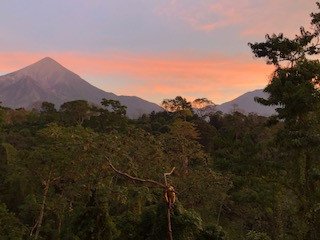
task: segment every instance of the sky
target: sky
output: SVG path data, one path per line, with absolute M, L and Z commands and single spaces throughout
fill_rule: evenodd
M 260 59 L 254 59 L 247 42 L 263 41 L 265 34 L 282 32 L 293 37 L 298 31 L 300 26 L 309 26 L 311 12 L 316 11 L 315 1 L 309 0 L 138 0 L 0 0 L 0 74 L 6 74 L 31 64 L 45 57 L 51 57 L 92 84 L 106 91 L 121 95 L 135 95 L 158 104 L 164 99 L 181 95 L 189 100 L 205 97 L 218 104 L 228 101 L 248 91 L 264 88 L 270 78 L 273 68 Z

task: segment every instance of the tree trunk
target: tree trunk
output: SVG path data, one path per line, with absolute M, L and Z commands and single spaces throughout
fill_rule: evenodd
M 167 232 L 168 240 L 173 240 L 172 230 L 171 219 L 171 210 L 169 205 L 168 203 L 167 210 Z
M 58 220 L 58 239 L 61 239 L 61 235 L 62 221 L 62 215 L 61 217 L 59 213 Z
M 36 225 L 35 239 L 38 239 L 39 234 L 41 226 L 42 226 L 43 219 L 44 213 L 46 202 L 48 192 L 50 184 L 50 175 L 49 173 L 49 178 L 46 182 L 44 190 L 43 198 L 41 207 L 38 219 Z
M 274 238 L 277 240 L 282 240 L 284 237 L 284 230 L 283 209 L 283 204 L 282 199 L 283 197 L 281 191 L 278 191 L 278 192 L 275 197 L 275 208 L 274 221 L 275 234 Z
M 184 175 L 185 175 L 189 174 L 188 173 L 189 159 L 187 157 L 183 160 L 182 169 Z

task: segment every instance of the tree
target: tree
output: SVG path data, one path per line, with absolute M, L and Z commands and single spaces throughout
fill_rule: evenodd
M 172 212 L 172 223 L 174 231 L 173 234 L 173 240 L 184 240 L 186 239 L 191 240 L 227 240 L 226 234 L 221 227 L 214 225 L 206 225 L 199 214 L 192 210 L 187 210 L 183 207 L 181 203 L 177 203 L 175 208 Z M 155 240 L 161 240 L 166 239 L 166 235 L 164 229 L 166 228 L 165 217 L 165 210 L 164 212 L 165 205 L 161 203 L 156 204 L 158 205 L 148 207 L 143 213 L 141 220 L 138 226 L 139 231 L 135 239 L 140 240 L 150 239 Z
M 5 112 L 3 107 L 1 105 L 1 101 L 0 104 L 0 131 L 4 123 Z
M 59 116 L 54 104 L 49 102 L 43 102 L 41 105 L 40 114 L 43 119 L 44 122 L 47 123 L 55 122 L 59 120 Z
M 190 102 L 189 102 L 184 98 L 180 96 L 178 96 L 173 99 L 164 99 L 161 104 L 163 108 L 167 111 L 173 112 L 182 111 L 188 111 L 192 112 L 192 106 Z
M 301 239 L 319 239 L 320 233 L 318 228 L 320 213 L 316 211 L 320 193 L 317 187 L 317 182 L 313 176 L 313 172 L 319 170 L 320 164 L 318 157 L 319 151 L 318 146 L 320 143 L 319 118 L 320 94 L 319 90 L 320 78 L 320 61 L 314 58 L 320 51 L 320 45 L 319 41 L 320 33 L 320 13 L 311 13 L 312 18 L 311 23 L 312 29 L 309 31 L 302 27 L 300 29 L 300 34 L 291 39 L 286 37 L 282 34 L 266 35 L 266 41 L 259 43 L 248 43 L 255 56 L 261 58 L 266 58 L 268 64 L 272 64 L 276 67 L 274 73 L 270 82 L 264 91 L 270 95 L 267 99 L 259 98 L 256 100 L 265 105 L 277 105 L 278 118 L 285 120 L 284 129 L 278 133 L 278 146 L 281 147 L 287 162 L 288 180 L 290 185 L 294 186 L 292 190 L 299 204 L 297 208 L 297 221 L 300 221 L 300 229 L 296 230 Z M 320 9 L 320 3 L 317 4 Z
M 0 238 L 2 239 L 15 240 L 22 240 L 25 235 L 26 231 L 26 228 L 13 213 L 9 212 L 5 204 L 1 203 L 0 204 Z
M 101 102 L 103 108 L 97 107 L 92 107 L 93 115 L 90 119 L 91 120 L 87 121 L 86 125 L 99 132 L 104 132 L 104 133 L 117 130 L 115 131 L 123 132 L 126 130 L 127 126 L 128 120 L 126 116 L 126 108 L 128 107 L 121 105 L 121 103 L 120 102 L 116 100 L 108 99 L 103 98 Z
M 79 125 L 83 124 L 84 121 L 90 117 L 90 106 L 88 102 L 84 100 L 74 100 L 76 101 L 65 102 L 65 103 L 61 105 L 60 110 L 62 117 L 63 122 L 64 122 L 68 125 Z
M 103 98 L 101 102 L 101 104 L 106 108 L 104 109 L 108 112 L 112 112 L 117 115 L 121 116 L 125 116 L 126 115 L 126 111 L 127 107 L 122 105 L 121 104 L 120 102 L 116 100 L 108 99 Z
M 190 169 L 190 165 L 195 162 L 200 162 L 205 160 L 206 154 L 202 150 L 200 144 L 196 141 L 199 137 L 199 133 L 197 131 L 193 123 L 181 120 L 179 118 L 174 121 L 170 127 L 170 133 L 160 135 L 160 138 L 166 151 L 168 160 L 172 161 L 178 168 L 177 172 L 183 175 L 187 175 Z
M 194 110 L 199 116 L 203 118 L 207 117 L 215 112 L 216 105 L 210 100 L 206 98 L 197 98 L 199 99 L 195 99 L 192 103 L 192 107 L 196 110 Z
M 83 209 L 83 210 L 75 220 L 73 224 L 74 231 L 76 236 L 80 239 L 96 239 L 94 240 L 116 239 L 119 234 L 118 229 L 117 231 L 116 226 L 108 212 L 107 199 L 105 199 L 105 196 L 101 197 L 95 188 L 92 192 L 88 202 Z
M 266 35 L 266 41 L 259 43 L 248 43 L 257 58 L 266 58 L 268 64 L 273 64 L 276 68 L 270 82 L 264 91 L 270 94 L 267 99 L 259 98 L 256 100 L 265 105 L 274 105 L 278 106 L 277 111 L 280 118 L 292 121 L 299 121 L 310 112 L 315 111 L 318 107 L 319 100 L 320 66 L 320 61 L 311 57 L 320 53 L 320 45 L 319 41 L 320 33 L 320 20 L 319 13 L 313 13 L 311 24 L 313 28 L 313 32 L 306 31 L 304 27 L 300 27 L 300 34 L 290 39 L 281 34 Z M 318 7 L 320 8 L 319 2 Z
M 55 124 L 51 124 L 37 133 L 37 146 L 28 151 L 26 151 L 22 154 L 21 159 L 17 164 L 20 169 L 27 175 L 30 182 L 33 186 L 34 191 L 28 196 L 35 196 L 34 211 L 34 221 L 30 230 L 30 235 L 37 239 L 41 236 L 45 235 L 49 236 L 56 232 L 57 236 L 60 236 L 63 226 L 66 209 L 70 209 L 81 191 L 83 197 L 90 189 L 90 175 L 94 173 L 92 158 L 93 160 L 97 150 L 92 151 L 96 136 L 92 131 L 79 127 L 61 127 Z M 55 227 L 50 226 L 48 232 L 45 231 L 46 219 L 49 213 L 54 216 Z M 90 165 L 90 174 L 86 170 Z M 26 204 L 25 209 L 30 208 Z
M 174 168 L 168 173 L 164 173 L 164 183 L 159 182 L 152 180 L 147 179 L 143 179 L 131 176 L 129 174 L 122 172 L 118 170 L 113 166 L 111 162 L 109 164 L 112 169 L 118 174 L 127 178 L 133 181 L 138 182 L 150 185 L 151 183 L 154 187 L 163 188 L 165 195 L 165 199 L 167 207 L 166 211 L 167 213 L 167 236 L 168 240 L 173 240 L 172 226 L 171 221 L 171 212 L 173 209 L 175 201 L 175 190 L 173 186 L 168 183 L 167 177 L 171 175 L 174 172 L 175 168 Z
M 47 102 L 42 102 L 40 112 L 43 113 L 54 113 L 56 112 L 55 105 L 53 103 Z

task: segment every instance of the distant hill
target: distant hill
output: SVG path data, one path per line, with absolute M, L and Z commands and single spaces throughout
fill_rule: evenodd
M 0 100 L 4 106 L 15 108 L 31 108 L 38 105 L 45 100 L 53 103 L 58 107 L 64 102 L 83 99 L 95 104 L 100 104 L 102 98 L 117 100 L 123 105 L 127 106 L 127 115 L 132 118 L 136 118 L 144 114 L 148 114 L 154 111 L 162 111 L 163 109 L 158 105 L 134 96 L 119 96 L 110 92 L 106 92 L 90 84 L 84 80 L 78 75 L 67 69 L 53 59 L 47 57 L 39 61 L 22 69 L 0 77 Z M 219 105 L 215 108 L 225 113 L 232 112 L 235 108 L 246 113 L 255 113 L 264 116 L 269 116 L 275 113 L 275 107 L 270 107 L 264 106 L 254 101 L 254 97 L 268 97 L 261 88 L 244 94 L 231 101 Z
M 255 113 L 262 116 L 270 116 L 276 113 L 275 110 L 276 107 L 265 106 L 258 103 L 254 101 L 254 98 L 257 97 L 267 98 L 268 96 L 262 89 L 258 89 L 250 92 L 248 92 L 238 97 L 231 101 L 222 104 L 217 106 L 216 109 L 221 111 L 224 113 L 229 113 L 235 109 L 235 108 L 246 113 Z
M 95 104 L 100 104 L 102 98 L 118 100 L 122 103 L 120 104 L 127 106 L 127 115 L 132 118 L 136 118 L 145 113 L 147 114 L 153 111 L 160 111 L 163 109 L 156 104 L 147 101 L 135 96 L 118 96 L 110 92 L 106 92 L 90 84 L 74 73 L 67 69 L 51 58 L 47 57 L 37 62 L 22 69 L 0 77 L 0 100 L 5 107 L 18 108 L 22 107 L 26 108 L 30 108 L 37 105 L 41 102 L 46 101 L 52 102 L 58 106 L 67 101 L 78 100 L 83 99 Z

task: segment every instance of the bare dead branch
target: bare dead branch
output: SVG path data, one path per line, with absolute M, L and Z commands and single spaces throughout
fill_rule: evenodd
M 153 186 L 161 187 L 168 191 L 168 187 L 167 178 L 169 176 L 174 172 L 175 168 L 175 167 L 169 172 L 168 173 L 164 173 L 164 177 L 165 185 L 159 182 L 152 180 L 147 179 L 143 179 L 136 177 L 134 177 L 115 168 L 109 159 L 108 160 L 109 164 L 112 169 L 118 174 L 127 178 L 131 180 L 140 182 L 145 183 L 149 183 L 153 184 Z M 168 204 L 167 207 L 167 232 L 168 240 L 173 240 L 172 228 L 171 217 L 171 204 Z
M 175 168 L 174 166 L 172 170 L 170 171 L 172 172 L 166 173 L 164 173 L 164 176 L 165 186 L 168 186 L 167 180 L 167 176 L 169 176 L 174 172 Z
M 109 164 L 110 166 L 113 170 L 114 171 L 118 174 L 130 179 L 134 181 L 136 181 L 144 183 L 150 183 L 158 186 L 162 188 L 163 188 L 167 187 L 163 184 L 159 182 L 152 180 L 147 179 L 143 179 L 136 177 L 134 177 L 126 173 L 120 171 L 115 168 L 109 160 Z

